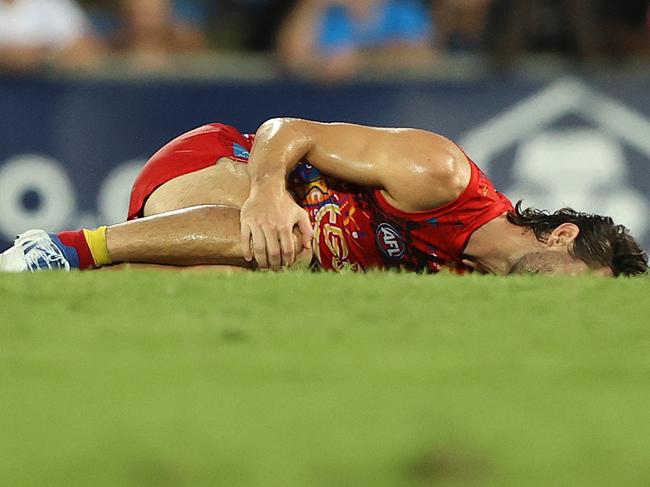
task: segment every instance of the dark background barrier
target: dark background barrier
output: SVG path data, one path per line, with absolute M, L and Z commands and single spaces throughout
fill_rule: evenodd
M 124 218 L 131 181 L 148 156 L 167 141 L 186 130 L 214 120 L 229 123 L 245 131 L 254 131 L 263 120 L 276 116 L 294 116 L 326 121 L 345 121 L 376 125 L 419 127 L 441 133 L 461 143 L 471 157 L 490 174 L 499 188 L 514 199 L 524 198 L 526 203 L 550 208 L 571 205 L 581 209 L 606 213 L 628 226 L 650 249 L 650 82 L 646 74 L 629 74 L 532 80 L 521 77 L 498 77 L 475 80 L 370 81 L 334 86 L 321 86 L 293 81 L 206 81 L 0 78 L 0 243 L 4 248 L 17 233 L 36 226 L 52 230 L 120 221 Z

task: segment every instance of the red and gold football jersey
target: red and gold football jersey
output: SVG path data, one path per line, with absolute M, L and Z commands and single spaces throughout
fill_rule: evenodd
M 421 212 L 404 212 L 390 205 L 379 189 L 366 188 L 343 183 L 323 175 L 315 168 L 308 164 L 301 164 L 289 175 L 289 185 L 297 200 L 308 212 L 315 229 L 314 240 L 314 255 L 321 267 L 333 270 L 351 269 L 356 270 L 398 267 L 414 271 L 437 272 L 442 266 L 463 271 L 462 254 L 471 234 L 482 225 L 513 208 L 512 203 L 502 194 L 497 192 L 488 177 L 470 160 L 471 174 L 469 185 L 457 199 L 441 207 Z

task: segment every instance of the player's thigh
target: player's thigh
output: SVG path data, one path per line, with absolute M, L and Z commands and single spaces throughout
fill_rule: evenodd
M 144 206 L 144 217 L 181 209 L 209 205 L 219 205 L 240 209 L 250 194 L 250 179 L 247 169 L 247 164 L 237 162 L 227 158 L 222 158 L 213 166 L 180 176 L 165 183 L 156 189 L 149 197 Z M 308 268 L 312 258 L 312 249 L 302 249 L 300 233 L 295 227 L 294 232 L 294 239 L 295 247 L 300 250 L 294 268 Z
M 247 165 L 227 158 L 221 158 L 215 165 L 177 177 L 165 183 L 156 189 L 148 198 L 144 207 L 144 216 L 148 216 L 180 209 L 203 205 L 222 205 L 240 208 L 248 197 L 250 189 L 250 180 L 247 169 Z

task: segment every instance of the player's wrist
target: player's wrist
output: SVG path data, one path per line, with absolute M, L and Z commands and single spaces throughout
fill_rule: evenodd
M 286 190 L 286 185 L 285 178 L 267 174 L 262 176 L 251 176 L 250 189 L 250 196 L 253 197 L 261 196 L 270 197 L 280 197 Z

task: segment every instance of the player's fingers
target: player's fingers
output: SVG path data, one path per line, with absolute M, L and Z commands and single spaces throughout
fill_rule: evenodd
M 243 257 L 249 263 L 253 258 L 251 247 L 251 230 L 248 224 L 241 222 L 241 238 L 240 245 Z
M 478 272 L 485 275 L 486 271 L 484 269 L 475 262 L 468 259 L 462 259 L 462 263 L 473 270 Z
M 462 263 L 466 266 L 476 270 L 477 268 L 476 264 L 472 261 L 467 259 L 462 259 Z
M 289 266 L 293 264 L 295 260 L 295 251 L 293 243 L 293 235 L 290 229 L 286 228 L 286 229 L 280 231 L 279 233 L 282 262 L 281 261 L 282 266 Z
M 302 237 L 302 242 L 305 249 L 311 249 L 311 246 L 313 234 L 313 229 L 308 214 L 304 213 L 300 220 L 299 219 L 298 224 Z
M 268 259 L 268 264 L 271 269 L 278 270 L 281 268 L 281 256 L 280 245 L 277 228 L 271 225 L 265 225 L 263 229 L 266 242 L 266 251 Z
M 266 241 L 265 236 L 260 227 L 255 227 L 251 228 L 253 247 L 254 256 L 257 263 L 259 269 L 267 269 L 268 265 L 266 247 Z

